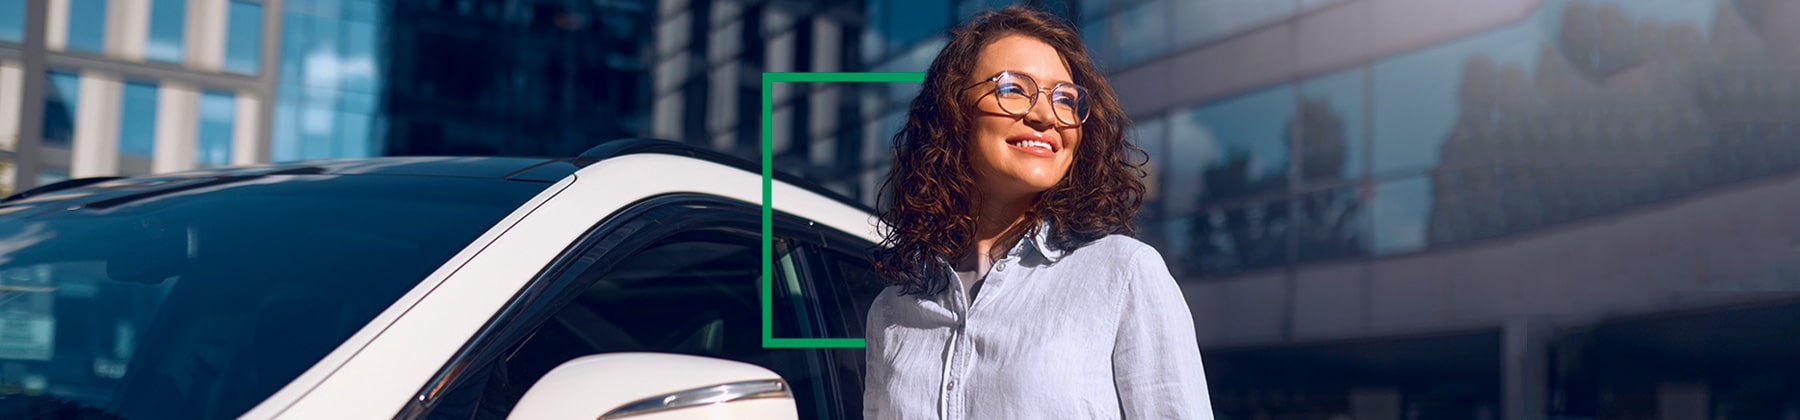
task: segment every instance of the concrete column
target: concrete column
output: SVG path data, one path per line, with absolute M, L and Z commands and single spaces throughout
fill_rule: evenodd
M 285 24 L 285 0 L 264 0 L 264 9 L 260 72 L 258 76 L 261 89 L 253 95 L 258 101 L 258 106 L 252 113 L 246 114 L 243 110 L 239 111 L 240 118 L 245 115 L 254 114 L 253 120 L 257 130 L 254 134 L 256 154 L 250 157 L 252 162 L 268 162 L 273 160 L 270 151 L 273 139 L 272 124 L 276 107 L 277 77 L 279 73 L 282 50 L 282 41 Z
M 191 84 L 172 82 L 165 82 L 159 91 L 155 136 L 155 151 L 153 155 L 152 171 L 157 174 L 194 168 L 197 149 L 198 109 L 199 89 Z
M 843 103 L 842 96 L 844 89 L 843 84 L 816 84 L 810 95 L 807 134 L 808 143 L 802 146 L 809 148 L 808 157 L 812 166 L 835 170 L 841 167 L 848 167 L 853 164 L 837 162 L 835 139 L 841 123 L 838 118 Z
M 1540 320 L 1522 317 L 1508 320 L 1503 327 L 1501 362 L 1502 393 L 1501 419 L 1535 420 L 1544 419 L 1547 411 L 1548 339 L 1550 327 Z
M 22 88 L 24 75 L 23 68 L 16 63 L 8 61 L 0 62 L 0 151 L 16 151 L 20 130 L 20 120 L 23 102 Z
M 817 18 L 813 20 L 812 53 L 811 61 L 812 71 L 825 72 L 834 72 L 841 71 L 842 51 L 841 27 L 836 21 L 825 18 Z
M 236 99 L 236 119 L 233 124 L 232 151 L 231 164 L 236 165 L 262 163 L 267 155 L 264 150 L 267 143 L 262 138 L 262 124 L 261 117 L 262 101 L 254 95 L 248 92 L 238 92 Z
M 16 63 L 0 61 L 0 196 L 9 195 L 16 190 L 17 180 L 17 148 L 19 137 L 22 99 L 23 71 Z
M 107 14 L 107 24 L 105 30 L 105 50 L 107 55 L 125 60 L 142 61 L 147 40 L 150 17 L 151 0 L 111 0 L 108 5 Z
M 66 49 L 68 30 L 70 0 L 47 0 L 48 8 L 45 21 L 44 44 L 46 49 L 59 51 Z
M 120 109 L 122 93 L 120 75 L 89 70 L 81 74 L 74 135 L 71 147 L 70 178 L 76 178 L 117 175 L 118 171 Z
M 681 125 L 684 100 L 680 91 L 672 91 L 657 98 L 654 105 L 651 136 L 680 141 L 685 141 L 682 137 L 682 129 Z
M 737 110 L 741 85 L 740 64 L 736 62 L 728 62 L 714 68 L 709 75 L 709 87 L 706 119 L 707 123 L 705 135 L 709 137 L 724 134 L 735 134 L 739 121 Z
M 184 30 L 186 61 L 189 66 L 204 70 L 220 70 L 222 65 L 227 31 L 228 0 L 188 0 L 186 21 Z
M 12 192 L 34 187 L 41 167 L 36 156 L 40 155 L 44 112 L 44 97 L 47 84 L 44 80 L 46 55 L 46 34 L 51 33 L 47 28 L 51 0 L 27 0 L 22 64 L 20 73 L 22 81 L 16 90 L 7 90 L 18 96 L 16 140 L 11 144 L 14 157 L 8 170 L 0 170 L 8 178 L 0 180 Z

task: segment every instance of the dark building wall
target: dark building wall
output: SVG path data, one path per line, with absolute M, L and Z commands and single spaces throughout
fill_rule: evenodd
M 390 65 L 382 104 L 388 123 L 386 155 L 471 155 L 572 156 L 603 141 L 637 135 L 647 112 L 643 55 L 648 44 L 651 5 L 635 1 L 469 1 L 401 0 L 394 2 L 387 34 Z

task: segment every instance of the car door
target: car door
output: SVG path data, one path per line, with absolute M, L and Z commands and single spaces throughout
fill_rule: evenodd
M 760 209 L 741 202 L 697 194 L 671 194 L 642 202 L 587 234 L 532 281 L 426 385 L 401 416 L 412 418 L 504 418 L 526 390 L 549 370 L 566 361 L 586 355 L 619 352 L 657 352 L 690 354 L 742 361 L 770 368 L 790 383 L 802 418 L 823 419 L 860 416 L 860 369 L 848 371 L 832 367 L 860 363 L 818 348 L 765 348 L 762 343 Z M 785 214 L 774 219 L 771 324 L 774 337 L 820 338 L 843 332 L 840 320 L 827 320 L 820 310 L 828 302 L 836 306 L 839 296 L 821 296 L 817 279 L 828 275 L 810 254 L 825 249 L 821 234 L 802 220 Z M 856 393 L 845 396 L 844 387 L 854 382 Z
M 760 203 L 773 197 L 776 209 L 789 211 L 805 219 L 777 218 L 800 228 L 786 230 L 794 258 L 805 253 L 808 237 L 819 237 L 813 225 L 848 232 L 867 243 L 877 237 L 870 213 L 823 194 L 780 182 L 769 184 L 754 171 L 700 159 L 662 154 L 639 154 L 611 157 L 590 165 L 558 184 L 567 186 L 539 197 L 541 204 L 520 209 L 378 317 L 345 346 L 247 415 L 254 418 L 349 418 L 369 415 L 411 417 L 429 413 L 427 401 L 435 401 L 461 382 L 444 379 L 464 375 L 489 360 L 474 355 L 504 352 L 499 344 L 515 343 L 578 296 L 573 282 L 557 283 L 566 289 L 549 290 L 544 278 L 572 269 L 574 263 L 592 264 L 598 256 L 575 251 L 601 248 L 583 241 L 604 237 L 617 242 L 604 248 L 611 249 L 641 235 L 604 235 L 600 233 L 661 228 L 656 224 L 627 226 L 619 221 L 638 219 L 647 211 L 646 203 L 683 194 L 721 198 L 730 203 L 694 204 L 701 207 L 735 205 L 739 215 L 760 215 Z M 833 360 L 831 352 L 813 349 L 810 364 Z M 807 259 L 793 259 L 794 274 L 801 275 L 813 265 Z M 792 324 L 795 336 L 806 337 L 804 327 L 821 321 Z M 688 217 L 661 218 L 663 224 L 687 225 Z M 760 222 L 745 228 L 740 219 L 736 233 L 759 232 Z M 446 366 L 458 366 L 465 371 L 448 372 Z M 635 243 L 639 250 L 651 244 Z

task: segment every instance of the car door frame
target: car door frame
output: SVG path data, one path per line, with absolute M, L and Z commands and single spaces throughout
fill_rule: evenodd
M 591 280 L 581 275 L 597 270 L 609 270 L 628 258 L 674 235 L 698 229 L 738 230 L 760 224 L 760 207 L 728 198 L 694 193 L 671 193 L 648 198 L 628 206 L 603 222 L 591 227 L 523 288 L 420 389 L 395 418 L 420 418 L 429 415 L 447 393 L 462 386 L 484 367 L 517 345 L 562 308 L 574 301 Z M 793 242 L 796 272 L 802 288 L 804 324 L 816 331 L 829 331 L 823 309 L 830 302 L 822 301 L 816 282 L 820 272 L 813 249 L 825 245 L 825 234 L 804 219 L 778 211 L 774 216 L 772 230 L 780 240 Z M 828 386 L 826 399 L 831 411 L 841 417 L 847 409 L 840 401 L 838 381 L 845 380 L 833 369 L 823 373 Z M 814 357 L 828 365 L 835 362 L 832 353 L 814 349 Z

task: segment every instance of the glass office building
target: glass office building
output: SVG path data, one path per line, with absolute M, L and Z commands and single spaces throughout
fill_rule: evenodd
M 1081 29 L 1105 64 L 1152 157 L 1156 187 L 1139 230 L 1168 257 L 1194 310 L 1221 417 L 1373 418 L 1795 418 L 1800 412 L 1800 366 L 1783 355 L 1800 349 L 1798 341 L 1755 332 L 1800 327 L 1794 232 L 1795 188 L 1800 188 L 1800 33 L 1781 23 L 1800 20 L 1800 6 L 1778 0 L 1641 1 L 1575 0 L 1451 2 L 1383 0 L 1084 1 Z
M 855 41 L 866 26 L 862 3 L 832 1 L 664 0 L 658 2 L 651 59 L 650 116 L 645 136 L 679 140 L 755 160 L 759 159 L 762 122 L 762 72 L 837 72 L 862 70 Z M 858 97 L 867 86 L 848 83 L 779 83 L 773 89 L 772 135 L 774 167 L 819 181 L 825 187 L 854 198 L 866 193 L 864 186 L 849 179 L 862 169 L 855 164 L 864 153 L 860 120 Z
M 142 174 L 257 162 L 391 155 L 505 155 L 572 156 L 605 139 L 633 136 L 640 131 L 648 100 L 644 58 L 652 9 L 638 0 L 0 0 L 0 192 L 9 193 L 70 178 Z
M 273 30 L 279 27 L 280 12 L 261 0 L 167 0 L 145 1 L 105 0 L 0 1 L 0 191 L 9 192 L 76 177 L 144 174 L 202 167 L 267 161 L 267 122 L 274 90 L 273 76 L 263 70 L 276 61 Z
M 1800 189 L 1800 51 L 1800 3 L 1769 0 L 1089 0 L 1037 4 L 1074 21 L 1135 122 L 1135 141 L 1149 152 L 1152 190 L 1140 217 L 1139 236 L 1163 252 L 1191 304 L 1220 418 L 1800 418 L 1800 365 L 1787 355 L 1800 351 L 1800 340 L 1768 332 L 1800 329 L 1799 231 Z M 870 0 L 857 54 L 866 71 L 922 71 L 944 44 L 943 30 L 980 9 L 1008 2 Z M 918 86 L 892 83 L 863 91 L 861 148 L 860 197 L 871 203 L 889 159 L 887 146 Z

